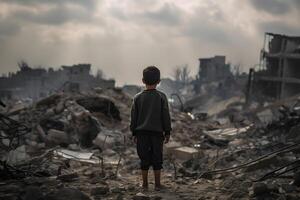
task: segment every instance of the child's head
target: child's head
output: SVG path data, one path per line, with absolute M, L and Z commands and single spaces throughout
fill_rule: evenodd
M 146 68 L 143 71 L 143 83 L 147 85 L 157 85 L 160 81 L 160 71 L 157 67 L 153 66 L 150 66 Z

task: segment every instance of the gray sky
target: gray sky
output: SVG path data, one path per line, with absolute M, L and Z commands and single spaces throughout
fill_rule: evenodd
M 17 70 L 17 62 L 23 59 L 33 66 L 57 67 L 79 63 L 92 63 L 94 70 L 101 68 L 108 78 L 116 78 L 118 86 L 125 83 L 140 83 L 142 69 L 149 65 L 157 65 L 161 70 L 163 76 L 170 76 L 173 72 L 176 65 L 188 64 L 194 75 L 198 68 L 198 58 L 222 54 L 227 55 L 227 60 L 235 64 L 239 63 L 244 66 L 244 71 L 258 62 L 260 49 L 262 48 L 264 31 L 295 35 L 300 35 L 300 0 L 182 0 L 29 0 L 0 0 L 0 73 L 5 73 Z

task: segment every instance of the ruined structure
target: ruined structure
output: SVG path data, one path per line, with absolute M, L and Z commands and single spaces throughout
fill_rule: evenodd
M 200 62 L 198 75 L 201 82 L 209 82 L 222 80 L 232 76 L 232 74 L 230 70 L 230 65 L 228 64 L 226 64 L 226 57 L 224 56 L 214 56 L 216 57 L 208 58 L 200 58 L 199 60 Z
M 226 64 L 226 57 L 224 56 L 213 56 L 215 57 L 207 58 L 200 58 L 199 61 L 200 62 L 199 67 L 199 71 L 197 77 L 197 79 L 193 81 L 194 89 L 196 93 L 201 93 L 202 90 L 204 85 L 215 83 L 218 85 L 220 90 L 223 90 L 225 85 L 231 85 L 233 80 L 233 75 L 230 69 L 230 64 Z
M 300 93 L 300 37 L 296 37 L 277 34 L 271 33 L 266 33 L 265 38 L 264 47 L 261 54 L 261 58 L 259 66 L 260 68 L 256 71 L 251 71 L 249 79 L 249 96 L 253 96 L 251 94 L 255 94 L 254 96 L 267 97 L 271 99 L 280 99 L 293 96 Z
M 95 87 L 108 88 L 112 88 L 116 85 L 114 80 L 106 80 L 99 78 L 95 77 L 90 73 L 91 69 L 91 64 L 79 64 L 71 66 L 63 66 L 59 69 L 55 70 L 52 68 L 47 69 L 39 68 L 33 68 L 29 66 L 24 62 L 19 63 L 20 70 L 15 73 L 11 73 L 6 77 L 0 77 L 0 94 L 1 98 L 10 98 L 14 97 L 21 98 L 29 98 L 33 100 L 36 100 L 42 97 L 45 97 L 53 93 L 60 91 L 74 91 L 87 90 L 91 89 Z

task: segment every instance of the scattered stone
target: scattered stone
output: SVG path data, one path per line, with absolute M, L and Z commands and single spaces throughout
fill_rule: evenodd
M 229 140 L 221 136 L 216 134 L 216 135 L 209 133 L 205 133 L 205 135 L 209 142 L 215 145 L 222 147 L 227 146 L 229 142 Z
M 138 193 L 134 196 L 133 197 L 132 199 L 135 200 L 150 200 L 150 197 L 142 193 Z
M 111 192 L 114 193 L 121 193 L 126 191 L 126 188 L 122 187 L 118 187 L 111 189 Z
M 164 153 L 170 155 L 172 155 L 172 152 L 175 151 L 173 150 L 182 146 L 179 142 L 172 141 L 168 143 L 164 146 Z
M 7 163 L 11 165 L 19 164 L 29 159 L 31 157 L 27 154 L 26 149 L 27 149 L 25 145 L 21 145 L 23 146 L 20 146 L 14 150 L 10 151 L 7 156 Z

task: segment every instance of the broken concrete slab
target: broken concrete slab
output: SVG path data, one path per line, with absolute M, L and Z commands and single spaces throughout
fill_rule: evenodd
M 174 149 L 178 148 L 182 146 L 179 142 L 171 141 L 170 142 L 164 145 L 164 153 L 170 155 L 171 155 L 174 150 Z
M 187 147 L 186 146 L 182 147 L 179 147 L 172 150 L 175 159 L 183 160 L 187 160 L 198 157 L 199 155 L 199 151 L 196 149 L 191 147 Z
M 13 107 L 9 109 L 8 114 L 9 115 L 16 115 L 22 111 L 22 110 L 26 109 L 26 105 L 21 102 L 18 102 L 18 103 L 13 106 Z
M 97 137 L 93 140 L 93 144 L 103 149 L 108 148 L 112 148 L 117 144 L 119 144 L 124 142 L 124 135 L 119 131 L 110 130 L 106 129 L 102 129 L 101 132 L 98 133 Z
M 220 146 L 224 146 L 228 145 L 229 141 L 229 140 L 224 137 L 220 135 L 214 134 L 208 132 L 204 132 L 205 137 L 207 138 L 209 142 L 215 145 Z
M 9 152 L 8 151 L 7 158 L 7 163 L 10 165 L 14 165 L 19 164 L 29 159 L 31 157 L 27 154 L 26 150 L 26 146 L 25 145 L 21 145 L 23 146 L 20 146 L 14 150 L 13 150 Z
M 63 131 L 56 130 L 54 129 L 50 129 L 47 133 L 47 134 L 46 138 L 49 145 L 61 145 L 65 146 L 71 143 L 72 143 L 68 135 L 68 134 Z
M 94 157 L 93 156 L 94 153 L 88 152 L 73 151 L 65 149 L 58 149 L 54 151 L 55 156 L 56 155 L 61 156 L 65 158 L 78 161 L 83 162 L 94 164 L 99 164 L 100 162 L 100 160 L 98 158 Z
M 132 199 L 135 200 L 150 200 L 150 197 L 145 194 L 144 194 L 140 192 L 138 193 L 134 196 L 133 197 Z

